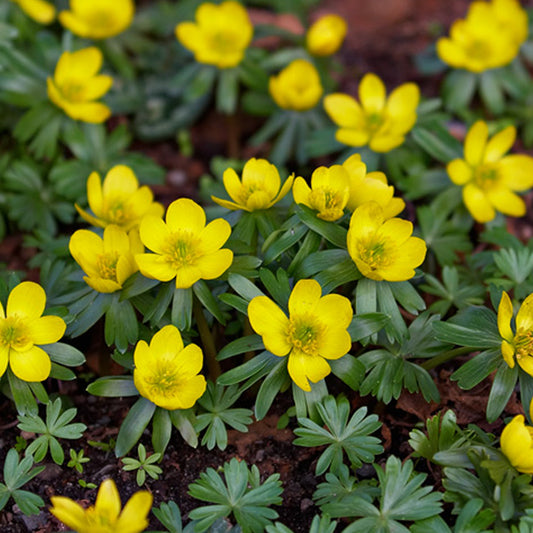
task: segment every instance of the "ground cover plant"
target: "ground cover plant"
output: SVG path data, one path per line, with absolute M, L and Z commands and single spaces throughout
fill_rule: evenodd
M 411 70 L 397 68 L 389 79 L 371 65 L 354 68 L 346 47 L 354 27 L 335 1 L 202 1 L 10 0 L 0 4 L 0 256 L 0 402 L 0 529 L 7 532 L 315 532 L 530 532 L 533 527 L 533 244 L 531 231 L 533 48 L 529 7 L 514 0 L 479 0 L 454 4 L 446 20 L 429 28 L 426 46 L 410 54 Z M 381 64 L 396 53 L 385 46 Z

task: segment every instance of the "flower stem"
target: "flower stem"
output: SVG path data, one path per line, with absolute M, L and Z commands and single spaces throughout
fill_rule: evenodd
M 426 370 L 432 369 L 461 355 L 464 355 L 472 352 L 473 349 L 470 347 L 460 347 L 442 353 L 436 356 L 429 359 L 420 365 L 420 366 Z
M 213 336 L 205 317 L 201 303 L 198 298 L 194 295 L 193 306 L 193 312 L 204 350 L 205 358 L 208 370 L 209 377 L 215 382 L 219 375 L 220 377 L 221 371 L 220 365 L 216 358 L 217 352 Z

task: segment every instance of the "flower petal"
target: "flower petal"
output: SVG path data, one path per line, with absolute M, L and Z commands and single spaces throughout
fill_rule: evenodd
M 177 327 L 170 325 L 166 325 L 152 337 L 150 344 L 150 350 L 156 353 L 159 359 L 167 359 L 171 361 L 175 359 L 177 354 L 182 351 L 184 346 L 181 334 Z
M 29 322 L 28 326 L 32 341 L 35 344 L 50 344 L 59 341 L 64 335 L 66 328 L 65 322 L 62 318 L 52 315 L 47 316 L 43 316 Z
M 37 346 L 33 346 L 28 350 L 21 353 L 11 348 L 9 355 L 9 362 L 12 372 L 20 379 L 29 382 L 39 382 L 48 378 L 51 370 L 51 363 L 49 355 L 41 348 Z
M 198 246 L 198 252 L 204 254 L 209 254 L 215 252 L 221 248 L 230 236 L 231 232 L 231 226 L 227 221 L 221 218 L 217 218 L 208 224 L 200 233 L 199 238 L 200 242 Z
M 323 103 L 325 110 L 333 122 L 342 128 L 355 128 L 362 127 L 364 120 L 364 114 L 362 109 L 358 102 L 352 97 L 346 94 L 340 93 L 335 93 L 325 96 Z
M 516 136 L 516 128 L 513 126 L 508 126 L 493 136 L 488 142 L 486 146 L 484 158 L 484 163 L 490 163 L 498 161 L 508 152 L 515 142 Z
M 319 283 L 315 280 L 310 279 L 308 280 L 301 280 L 296 283 L 290 295 L 288 305 L 290 318 L 300 315 L 306 315 L 311 313 L 315 314 L 315 309 L 318 304 L 322 294 L 322 289 Z
M 53 515 L 68 527 L 75 531 L 86 531 L 91 526 L 87 523 L 85 511 L 78 503 L 68 498 L 60 496 L 52 496 L 50 499 L 52 506 L 49 510 Z
M 225 247 L 210 254 L 205 255 L 196 261 L 196 265 L 200 272 L 200 277 L 207 280 L 219 278 L 231 265 L 233 261 L 233 251 Z
M 116 532 L 132 533 L 145 530 L 149 523 L 147 517 L 151 509 L 153 498 L 151 494 L 147 491 L 139 491 L 132 495 L 124 507 L 117 522 L 114 526 Z
M 39 284 L 29 281 L 25 281 L 14 287 L 8 297 L 6 312 L 8 316 L 17 315 L 31 319 L 40 317 L 45 309 L 46 299 L 46 295 L 44 290 Z
M 463 200 L 465 205 L 474 219 L 478 222 L 484 223 L 493 219 L 496 214 L 494 207 L 492 206 L 483 190 L 471 183 L 468 183 L 463 189 Z
M 469 130 L 466 136 L 464 147 L 465 160 L 470 166 L 475 167 L 483 162 L 488 136 L 488 127 L 486 123 L 482 121 L 477 121 Z
M 499 333 L 501 337 L 507 341 L 512 343 L 514 336 L 513 332 L 511 328 L 511 322 L 513 315 L 513 306 L 508 294 L 504 291 L 502 294 L 498 308 L 497 320 L 498 328 Z
M 169 228 L 161 218 L 153 215 L 146 215 L 141 221 L 139 228 L 141 241 L 147 248 L 156 253 L 160 254 L 164 254 L 168 246 L 168 243 L 171 233 Z
M 316 356 L 308 355 L 302 352 L 293 350 L 289 355 L 288 366 L 288 371 L 291 378 L 299 388 L 308 392 L 312 390 L 308 380 L 315 383 L 323 379 L 331 372 L 331 368 L 325 359 L 317 355 Z
M 473 169 L 465 160 L 461 159 L 455 159 L 447 164 L 446 169 L 451 181 L 457 185 L 464 185 L 472 180 L 473 176 Z
M 266 349 L 275 355 L 280 356 L 284 356 L 288 354 L 292 347 L 287 338 L 287 329 L 289 324 L 289 320 L 285 314 L 272 300 L 265 296 L 259 296 L 252 299 L 248 306 L 248 315 L 251 325 L 255 332 L 262 336 L 264 344 Z
M 161 256 L 157 254 L 136 254 L 135 259 L 140 271 L 144 276 L 152 279 L 156 279 L 160 281 L 169 281 L 175 277 L 177 273 L 176 269 Z
M 379 77 L 372 73 L 367 73 L 362 79 L 359 86 L 359 99 L 363 108 L 367 114 L 380 113 L 383 111 L 386 101 L 386 91 L 385 86 Z
M 533 294 L 530 294 L 524 301 L 521 306 L 517 314 L 516 320 L 516 324 L 517 330 L 522 330 L 529 331 L 533 330 Z
M 118 518 L 121 508 L 120 496 L 117 488 L 114 482 L 111 478 L 106 478 L 101 484 L 99 488 L 95 504 L 95 512 L 104 516 L 112 523 Z
M 175 231 L 179 229 L 188 229 L 194 234 L 198 234 L 204 228 L 206 221 L 206 217 L 205 212 L 201 206 L 192 200 L 187 198 L 180 198 L 169 205 L 166 215 L 166 221 L 171 231 Z

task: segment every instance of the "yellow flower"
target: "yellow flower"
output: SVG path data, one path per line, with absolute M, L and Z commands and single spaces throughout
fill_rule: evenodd
M 236 67 L 241 61 L 253 35 L 253 28 L 246 10 L 240 3 L 229 0 L 218 5 L 211 3 L 204 3 L 199 6 L 195 14 L 196 22 L 184 22 L 177 25 L 175 29 L 176 37 L 184 47 L 193 52 L 197 62 L 216 66 L 221 69 Z
M 135 6 L 133 0 L 70 0 L 70 11 L 62 11 L 59 15 L 59 19 L 62 25 L 76 35 L 86 38 L 95 39 L 103 39 L 114 36 L 122 32 L 130 26 L 134 16 Z
M 138 270 L 134 257 L 136 253 L 140 253 L 144 251 L 137 229 L 130 230 L 129 235 L 122 229 L 114 225 L 108 225 L 104 230 L 103 239 L 93 232 L 85 229 L 77 230 L 71 237 L 69 243 L 69 249 L 72 256 L 88 276 L 83 277 L 87 284 L 96 291 L 103 293 L 111 293 L 121 289 L 125 281 Z
M 347 171 L 349 178 L 349 198 L 346 206 L 350 211 L 354 211 L 361 205 L 370 201 L 374 201 L 382 207 L 385 219 L 391 218 L 402 212 L 405 207 L 405 202 L 400 198 L 394 197 L 394 187 L 388 184 L 386 176 L 383 172 L 376 171 L 368 173 L 366 171 L 366 166 L 361 160 L 360 154 L 354 154 L 347 159 L 342 165 Z
M 107 75 L 97 74 L 102 65 L 103 59 L 101 51 L 94 46 L 74 52 L 63 52 L 57 63 L 53 79 L 49 77 L 47 81 L 48 96 L 53 103 L 62 109 L 67 115 L 76 120 L 92 123 L 102 123 L 110 116 L 111 111 L 106 105 L 95 101 L 104 95 L 109 89 L 114 81 Z
M 235 171 L 231 168 L 224 170 L 223 181 L 227 192 L 233 201 L 222 199 L 212 196 L 212 200 L 222 206 L 232 210 L 239 210 L 252 211 L 268 209 L 283 198 L 289 191 L 293 183 L 294 175 L 289 176 L 280 189 L 281 181 L 277 167 L 264 159 L 251 158 L 244 166 L 242 174 L 242 183 Z
M 140 394 L 158 406 L 168 410 L 187 409 L 193 406 L 198 398 L 202 396 L 206 388 L 206 381 L 203 375 L 199 375 L 203 364 L 203 356 L 201 348 L 194 344 L 189 344 L 185 348 L 179 331 L 174 325 L 167 325 L 154 335 L 149 346 L 143 339 L 137 343 L 134 354 L 134 362 L 135 366 L 133 376 L 135 385 Z
M 347 238 L 347 245 L 349 253 L 362 275 L 370 279 L 392 281 L 403 281 L 412 278 L 415 274 L 415 268 L 423 263 L 426 252 L 426 244 L 422 239 L 412 236 L 413 226 L 411 222 L 398 218 L 385 219 L 383 208 L 374 202 L 367 202 L 356 209 L 351 218 Z
M 326 359 L 334 360 L 341 358 L 351 349 L 352 342 L 347 328 L 354 316 L 350 301 L 341 295 L 329 294 L 322 297 L 320 284 L 314 280 L 299 280 L 289 296 L 289 318 L 269 297 L 261 296 L 253 298 L 248 305 L 248 316 L 253 329 L 262 337 L 265 348 L 275 355 L 282 357 L 288 355 L 288 372 L 294 383 L 304 391 L 311 391 L 309 380 L 315 383 L 326 377 L 332 371 Z
M 311 189 L 307 184 L 305 180 L 301 177 L 296 178 L 293 188 L 293 195 L 295 203 L 299 204 L 303 204 L 313 209 L 318 211 L 317 217 L 327 221 L 335 221 L 342 217 L 349 197 L 349 176 L 345 169 L 339 165 L 334 165 L 331 167 L 319 167 L 313 173 L 311 179 Z
M 320 99 L 323 93 L 323 89 L 318 72 L 314 66 L 308 61 L 301 59 L 296 59 L 276 75 L 270 77 L 269 82 L 269 90 L 270 94 L 278 106 L 284 109 L 299 111 L 305 111 L 316 106 Z
M 347 23 L 340 15 L 330 14 L 322 17 L 315 22 L 309 29 L 306 35 L 306 44 L 307 48 L 312 55 L 319 56 L 328 56 L 333 54 L 341 47 L 347 32 Z
M 142 274 L 149 278 L 165 281 L 175 278 L 176 288 L 189 288 L 200 279 L 215 279 L 222 275 L 230 266 L 233 260 L 233 251 L 222 247 L 232 232 L 229 223 L 220 217 L 206 225 L 206 215 L 201 206 L 186 197 L 175 201 L 167 208 L 166 223 L 159 217 L 148 215 L 143 218 L 140 227 L 140 234 L 143 244 L 155 253 L 151 254 L 137 254 L 135 258 Z
M 503 358 L 511 369 L 515 364 L 515 358 L 521 368 L 530 375 L 533 376 L 533 294 L 531 294 L 525 299 L 520 308 L 516 317 L 516 334 L 514 334 L 511 328 L 511 322 L 513 315 L 513 308 L 512 303 L 507 293 L 503 291 L 498 310 L 498 327 L 502 340 L 501 348 Z
M 56 14 L 56 10 L 53 4 L 45 0 L 11 0 L 15 3 L 30 17 L 39 23 L 47 25 L 53 22 Z
M 87 222 L 98 227 L 105 227 L 109 224 L 115 224 L 127 231 L 138 225 L 145 215 L 163 216 L 164 210 L 162 205 L 153 201 L 153 194 L 148 186 L 139 186 L 137 178 L 132 170 L 124 165 L 115 165 L 107 174 L 102 185 L 100 175 L 96 172 L 91 173 L 87 181 L 87 192 L 88 202 L 94 216 L 88 213 L 75 204 L 78 212 Z
M 516 0 L 492 0 L 492 2 L 476 1 L 471 4 L 466 19 L 460 19 L 454 22 L 450 30 L 450 37 L 443 37 L 437 41 L 437 52 L 442 61 L 455 68 L 463 68 L 472 72 L 479 72 L 508 65 L 518 54 L 520 46 L 527 39 L 528 27 L 527 14 Z
M 54 496 L 50 498 L 52 505 L 50 512 L 68 527 L 78 533 L 141 533 L 148 525 L 147 517 L 152 505 L 152 495 L 147 491 L 138 491 L 130 498 L 121 513 L 121 505 L 120 496 L 113 480 L 108 478 L 101 483 L 94 506 L 85 509 L 76 502 L 66 497 L 60 496 Z
M 19 379 L 29 382 L 35 382 L 42 381 L 48 378 L 51 368 L 50 356 L 39 346 L 57 342 L 64 335 L 66 324 L 62 318 L 55 316 L 41 316 L 45 308 L 46 296 L 44 289 L 36 283 L 27 281 L 21 283 L 13 288 L 9 295 L 6 310 L 0 302 L 0 377 L 4 374 L 9 363 L 11 370 Z
M 529 474 L 533 474 L 533 427 L 529 426 L 525 424 L 525 419 L 523 415 L 517 415 L 507 424 L 502 432 L 500 439 L 500 444 L 502 451 L 514 468 L 521 473 Z
M 498 211 L 506 215 L 518 217 L 523 216 L 526 211 L 525 202 L 513 191 L 524 191 L 533 186 L 533 158 L 526 155 L 504 155 L 513 145 L 516 135 L 516 129 L 513 125 L 507 127 L 493 136 L 489 140 L 487 123 L 478 120 L 470 129 L 467 134 L 464 145 L 464 159 L 456 159 L 447 164 L 447 171 L 452 182 L 463 187 L 463 201 L 473 218 L 479 222 L 487 222 L 493 219 Z
M 369 73 L 364 76 L 359 85 L 359 97 L 360 103 L 354 98 L 346 94 L 340 93 L 329 94 L 324 99 L 324 107 L 330 117 L 339 127 L 336 133 L 336 139 L 341 143 L 352 146 L 363 146 L 368 144 L 371 149 L 376 152 L 387 152 L 402 144 L 406 134 L 414 125 L 417 119 L 416 110 L 421 95 L 418 86 L 413 83 L 405 83 L 393 90 L 387 99 L 384 83 L 375 75 Z

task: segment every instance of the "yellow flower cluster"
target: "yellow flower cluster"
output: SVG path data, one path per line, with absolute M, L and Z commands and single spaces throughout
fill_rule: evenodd
M 306 47 L 312 55 L 321 57 L 331 55 L 338 51 L 343 42 L 347 32 L 347 22 L 341 17 L 334 14 L 329 14 L 318 19 L 308 30 L 306 36 Z
M 460 68 L 475 72 L 479 72 L 508 65 L 518 54 L 520 47 L 527 37 L 528 31 L 528 20 L 526 11 L 521 7 L 518 0 L 495 0 L 487 1 L 477 0 L 470 5 L 466 18 L 455 21 L 450 30 L 450 36 L 439 39 L 437 43 L 437 52 L 442 61 L 455 68 Z

